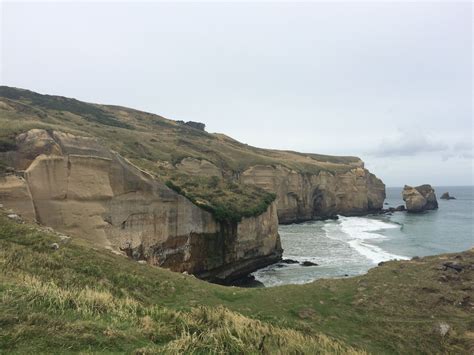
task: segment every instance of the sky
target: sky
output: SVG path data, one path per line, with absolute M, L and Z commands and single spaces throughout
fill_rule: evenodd
M 252 146 L 336 155 L 354 155 L 362 158 L 368 168 L 390 186 L 416 185 L 426 183 L 437 185 L 472 185 L 474 172 L 472 87 L 473 75 L 472 51 L 473 43 L 472 27 L 473 11 L 471 2 L 313 2 L 207 3 L 135 2 L 79 3 L 1 1 L 0 83 L 48 94 L 55 94 L 92 102 L 127 106 L 162 115 L 171 119 L 205 122 L 207 131 L 223 133 Z

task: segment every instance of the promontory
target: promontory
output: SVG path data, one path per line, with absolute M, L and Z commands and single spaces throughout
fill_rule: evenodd
M 34 221 L 64 233 L 84 238 L 100 247 L 108 248 L 136 259 L 217 282 L 228 282 L 280 259 L 282 254 L 277 224 L 327 218 L 336 215 L 359 215 L 381 210 L 385 196 L 385 184 L 367 169 L 359 158 L 350 156 L 333 156 L 256 148 L 239 142 L 225 135 L 208 133 L 202 123 L 169 120 L 157 115 L 123 107 L 87 103 L 65 97 L 45 95 L 26 90 L 2 86 L 0 93 L 0 203 L 30 221 Z

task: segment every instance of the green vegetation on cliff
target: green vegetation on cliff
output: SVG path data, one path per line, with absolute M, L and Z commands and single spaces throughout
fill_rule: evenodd
M 29 91 L 0 85 L 0 162 L 3 166 L 8 164 L 1 153 L 15 149 L 15 136 L 32 128 L 52 129 L 77 135 L 96 137 L 106 146 L 134 162 L 138 166 L 151 172 L 164 182 L 170 181 L 173 187 L 194 201 L 198 200 L 218 217 L 234 220 L 258 214 L 265 210 L 273 199 L 271 195 L 258 188 L 240 184 L 236 176 L 253 165 L 280 165 L 305 173 L 317 173 L 323 170 L 333 172 L 346 172 L 362 162 L 356 157 L 340 157 L 256 148 L 236 141 L 222 134 L 211 134 L 156 115 L 122 107 L 93 104 L 58 96 L 44 95 Z M 208 179 L 186 175 L 186 179 L 175 167 L 186 157 L 207 160 L 223 172 L 223 181 L 214 186 Z
M 210 284 L 193 277 L 138 263 L 107 251 L 94 249 L 78 238 L 64 243 L 56 234 L 37 227 L 12 221 L 0 209 L 0 353 L 59 353 L 83 351 L 92 352 L 157 353 L 300 353 L 315 354 L 319 353 L 430 354 L 440 353 L 467 354 L 474 349 L 474 323 L 472 319 L 474 270 L 474 251 L 407 261 L 386 263 L 363 276 L 345 279 L 321 280 L 310 284 L 258 289 L 243 289 Z M 460 272 L 442 265 L 450 262 L 463 266 Z M 51 243 L 59 243 L 59 249 L 52 248 Z
M 243 217 L 250 217 L 257 216 L 265 212 L 276 197 L 275 194 L 266 192 L 259 188 L 251 185 L 243 186 L 231 181 L 222 180 L 216 177 L 192 177 L 182 174 L 174 174 L 171 179 L 166 181 L 166 185 L 177 192 L 185 196 L 195 204 L 212 213 L 217 221 L 228 222 L 240 222 Z

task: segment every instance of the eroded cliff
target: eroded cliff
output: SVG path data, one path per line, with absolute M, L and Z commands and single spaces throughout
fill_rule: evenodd
M 302 173 L 279 165 L 275 166 L 259 165 L 247 169 L 240 175 L 240 179 L 243 183 L 256 185 L 266 190 L 277 193 L 277 200 L 278 216 L 280 223 L 286 223 L 330 217 L 336 214 L 356 215 L 378 210 L 382 207 L 385 196 L 385 185 L 376 177 L 363 167 L 362 161 L 359 166 L 354 166 L 342 173 L 333 173 L 326 171 L 322 171 L 316 174 Z
M 26 218 L 54 228 L 64 233 L 83 237 L 100 246 L 122 251 L 134 259 L 139 259 L 180 272 L 186 271 L 214 281 L 223 282 L 236 278 L 279 259 L 282 253 L 277 229 L 278 223 L 275 204 L 270 205 L 266 212 L 256 217 L 244 218 L 239 222 L 227 223 L 215 219 L 212 214 L 202 209 L 114 152 L 104 148 L 93 138 L 80 137 L 61 132 L 34 129 L 17 136 L 16 149 L 2 153 L 2 157 L 16 171 L 0 177 L 0 201 Z
M 222 134 L 212 134 L 202 130 L 200 126 L 166 119 L 160 116 L 124 107 L 93 104 L 63 97 L 39 94 L 31 91 L 8 87 L 0 86 L 0 152 L 10 150 L 16 146 L 15 137 L 20 133 L 32 128 L 39 128 L 73 133 L 77 136 L 91 136 L 99 139 L 107 148 L 117 152 L 137 166 L 146 170 L 197 205 L 211 212 L 217 219 L 239 221 L 244 217 L 253 217 L 265 212 L 276 196 L 280 221 L 286 223 L 316 218 L 323 218 L 336 214 L 361 214 L 381 209 L 385 193 L 383 183 L 364 168 L 363 162 L 359 158 L 350 156 L 334 156 L 257 148 L 239 142 Z M 55 145 L 50 142 L 48 137 L 42 137 L 44 148 L 54 155 Z M 6 162 L 0 157 L 0 172 Z M 17 159 L 24 159 L 22 154 Z
M 385 194 L 385 185 L 366 169 L 359 158 L 351 156 L 334 156 L 257 148 L 239 142 L 225 135 L 206 132 L 201 125 L 185 124 L 153 114 L 124 107 L 86 103 L 70 98 L 40 94 L 22 89 L 0 86 L 0 172 L 3 176 L 0 191 L 2 201 L 11 208 L 21 210 L 23 214 L 71 234 L 81 234 L 102 245 L 123 250 L 133 257 L 145 259 L 155 264 L 196 273 L 209 278 L 252 268 L 278 258 L 281 254 L 277 231 L 278 220 L 284 223 L 331 217 L 336 214 L 355 215 L 381 210 Z

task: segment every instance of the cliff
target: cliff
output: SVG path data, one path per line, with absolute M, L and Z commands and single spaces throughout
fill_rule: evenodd
M 43 95 L 26 90 L 0 86 L 0 146 L 1 202 L 29 218 L 72 234 L 81 234 L 100 245 L 125 251 L 128 255 L 179 271 L 185 270 L 210 279 L 229 279 L 278 259 L 281 254 L 277 230 L 278 222 L 287 223 L 330 217 L 336 214 L 355 215 L 381 210 L 385 195 L 385 185 L 364 167 L 364 163 L 357 157 L 323 155 L 256 148 L 221 134 L 211 134 L 202 129 L 204 125 L 186 124 L 156 115 L 123 107 L 88 103 L 65 97 Z
M 277 193 L 278 218 L 281 223 L 285 223 L 330 217 L 337 214 L 350 215 L 356 215 L 378 210 L 382 207 L 385 196 L 385 186 L 380 180 L 363 167 L 362 161 L 359 166 L 355 166 L 346 172 L 338 174 L 332 174 L 326 171 L 322 171 L 317 174 L 304 174 L 280 165 L 272 166 L 258 165 L 245 170 L 240 177 L 241 181 L 247 184 L 254 184 L 268 191 L 273 191 Z
M 49 132 L 39 129 L 34 129 L 17 136 L 17 150 L 6 152 L 16 172 L 0 177 L 0 199 L 6 208 L 11 208 L 25 218 L 54 228 L 61 232 L 86 238 L 95 245 L 125 252 L 130 257 L 181 272 L 186 271 L 217 282 L 225 282 L 244 275 L 260 267 L 276 261 L 282 256 L 277 227 L 276 205 L 271 204 L 265 212 L 256 217 L 244 218 L 239 222 L 228 222 L 216 221 L 212 214 L 200 208 L 145 172 L 139 169 L 118 154 L 102 147 L 96 140 L 55 131 Z

